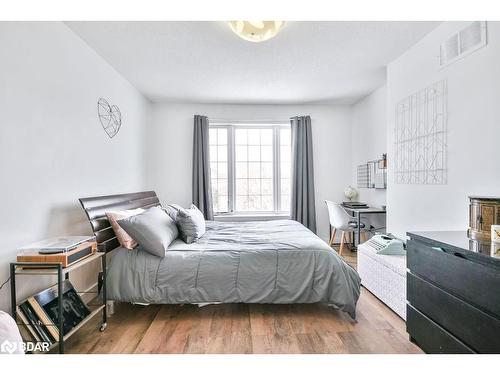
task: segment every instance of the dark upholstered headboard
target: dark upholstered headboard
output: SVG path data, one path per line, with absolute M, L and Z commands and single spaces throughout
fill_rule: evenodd
M 159 199 L 154 191 L 146 191 L 142 192 L 94 197 L 82 198 L 78 199 L 86 213 L 94 234 L 96 237 L 98 251 L 105 252 L 109 252 L 120 246 L 113 230 L 105 214 L 106 211 L 135 209 L 136 208 L 147 208 L 160 205 Z

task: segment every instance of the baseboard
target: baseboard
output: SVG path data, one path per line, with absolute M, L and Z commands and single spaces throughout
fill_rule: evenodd
M 81 297 L 85 304 L 89 304 L 90 301 L 97 297 L 99 298 L 99 296 L 95 293 L 97 290 L 98 286 L 98 282 L 97 282 L 92 285 L 86 289 L 84 291 L 82 295 L 81 293 Z M 107 315 L 108 317 L 114 314 L 115 310 L 115 308 L 114 301 L 108 299 L 107 304 Z M 93 293 L 87 293 L 90 292 L 93 291 Z

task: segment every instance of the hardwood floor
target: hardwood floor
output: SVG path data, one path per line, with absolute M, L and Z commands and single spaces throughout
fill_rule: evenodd
M 353 322 L 347 315 L 322 304 L 269 305 L 251 304 L 232 304 L 210 305 L 200 308 L 194 305 L 158 305 L 142 306 L 123 303 L 117 304 L 115 314 L 109 318 L 107 331 L 99 332 L 99 316 L 90 322 L 66 342 L 66 353 L 271 353 L 422 353 L 419 348 L 408 340 L 404 321 L 371 294 L 363 288 L 357 309 L 357 323 Z M 345 250 L 346 261 L 355 265 L 356 253 Z

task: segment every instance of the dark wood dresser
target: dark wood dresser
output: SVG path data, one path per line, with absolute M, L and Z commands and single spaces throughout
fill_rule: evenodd
M 500 197 L 469 196 L 470 201 L 469 210 L 469 223 L 468 236 L 473 239 L 486 241 L 491 239 L 491 225 L 500 224 Z
M 407 330 L 411 339 L 427 353 L 500 353 L 500 245 L 486 241 L 470 240 L 465 231 L 445 231 L 443 232 L 419 232 L 407 233 L 410 239 L 407 243 Z

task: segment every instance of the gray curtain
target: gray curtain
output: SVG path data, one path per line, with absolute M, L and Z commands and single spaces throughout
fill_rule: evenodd
M 312 231 L 316 232 L 315 200 L 314 185 L 313 156 L 311 121 L 310 116 L 298 116 L 290 119 L 291 123 L 292 143 L 292 184 L 291 207 L 291 219 L 295 220 L 301 223 Z
M 206 220 L 214 220 L 211 185 L 209 150 L 209 124 L 207 116 L 194 115 L 193 158 L 192 191 L 192 201 L 203 213 Z

